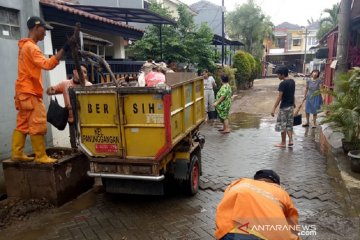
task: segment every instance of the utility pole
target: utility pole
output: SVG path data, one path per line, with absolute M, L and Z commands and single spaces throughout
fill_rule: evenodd
M 337 67 L 335 73 L 335 80 L 339 75 L 340 74 L 345 72 L 348 70 L 347 63 L 348 47 L 350 28 L 350 20 L 351 6 L 352 0 L 342 0 L 340 6 L 340 10 L 338 16 L 338 31 L 337 54 Z M 337 90 L 337 86 L 335 84 L 335 91 Z
M 304 53 L 303 68 L 303 72 L 306 76 L 306 62 L 307 46 L 307 38 L 308 30 L 309 29 L 305 28 L 305 48 Z
M 224 24 L 224 15 L 225 9 L 224 4 L 224 0 L 222 0 L 222 66 L 224 66 L 224 41 L 225 37 Z

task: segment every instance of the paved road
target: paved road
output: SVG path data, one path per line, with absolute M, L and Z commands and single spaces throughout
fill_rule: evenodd
M 166 197 L 155 197 L 112 195 L 105 194 L 101 191 L 91 191 L 78 199 L 58 209 L 53 210 L 47 214 L 35 217 L 26 222 L 15 225 L 1 232 L 0 239 L 42 239 L 50 240 L 85 239 L 213 239 L 215 212 L 216 206 L 222 197 L 224 188 L 234 180 L 241 177 L 252 177 L 255 171 L 264 168 L 274 169 L 280 175 L 283 186 L 287 189 L 300 213 L 302 224 L 315 224 L 317 229 L 316 236 L 303 236 L 304 239 L 358 239 L 359 230 L 355 228 L 359 226 L 358 220 L 352 217 L 351 208 L 347 193 L 338 181 L 337 174 L 330 159 L 326 159 L 319 151 L 316 142 L 318 129 L 305 129 L 301 127 L 295 127 L 294 147 L 282 149 L 273 147 L 280 139 L 279 134 L 275 133 L 273 119 L 267 119 L 262 116 L 237 113 L 231 117 L 233 132 L 227 135 L 220 134 L 217 130 L 219 123 L 213 125 L 203 124 L 201 131 L 206 137 L 206 143 L 203 152 L 203 175 L 201 179 L 201 190 L 195 197 L 186 197 L 177 191 Z

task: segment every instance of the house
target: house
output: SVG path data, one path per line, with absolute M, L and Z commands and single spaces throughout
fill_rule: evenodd
M 334 89 L 334 81 L 337 58 L 338 31 L 338 30 L 338 26 L 337 26 L 322 37 L 319 42 L 321 47 L 318 51 L 318 54 L 324 55 L 325 55 L 326 59 L 324 82 L 325 88 L 330 91 Z M 353 67 L 360 67 L 360 1 L 354 0 L 351 5 L 350 26 L 349 36 L 348 51 L 347 60 L 349 69 Z M 325 99 L 325 103 L 329 104 L 332 100 L 332 96 L 327 95 Z M 320 51 L 325 53 L 326 54 L 321 54 Z
M 266 55 L 265 57 L 267 64 L 278 65 L 284 65 L 288 66 L 289 70 L 299 73 L 310 73 L 310 68 L 309 61 L 313 58 L 314 52 L 310 50 L 314 45 L 315 47 L 318 43 L 316 38 L 316 34 L 319 28 L 319 23 L 315 22 L 305 27 L 290 23 L 284 22 L 275 27 L 274 31 L 275 39 L 276 40 L 272 41 L 267 38 L 264 43 L 266 47 Z M 266 74 L 268 75 L 273 73 L 274 68 L 269 68 Z
M 80 22 L 84 45 L 84 49 L 95 50 L 106 58 L 114 72 L 119 74 L 138 71 L 142 63 L 130 62 L 126 60 L 125 48 L 129 40 L 141 38 L 145 31 L 128 23 L 135 22 L 165 24 L 173 24 L 174 21 L 161 17 L 143 8 L 143 1 L 109 0 L 98 1 L 86 0 L 75 1 L 67 0 L 34 0 L 30 1 L 18 0 L 0 0 L 0 10 L 2 18 L 0 22 L 0 52 L 2 59 L 7 59 L 0 66 L 3 81 L 0 97 L 2 104 L 0 119 L 0 160 L 11 156 L 11 139 L 16 120 L 16 112 L 13 101 L 15 81 L 17 77 L 17 70 L 18 40 L 27 36 L 28 32 L 26 24 L 27 18 L 34 15 L 41 16 L 54 27 L 53 31 L 48 31 L 45 39 L 39 45 L 45 55 L 52 55 L 65 43 L 67 35 L 71 35 L 76 22 Z M 43 71 L 43 83 L 45 88 L 67 78 L 73 67 L 72 60 L 64 59 L 53 71 Z M 48 124 L 47 145 L 68 146 L 68 128 L 61 132 L 54 129 Z M 134 4 L 138 3 L 139 8 L 130 8 L 130 2 Z M 43 101 L 48 104 L 49 98 L 45 96 Z M 28 140 L 25 150 L 31 148 Z M 116 8 L 120 4 L 129 8 Z M 107 81 L 102 77 L 100 81 Z M 58 101 L 62 103 L 60 95 Z M 78 4 L 80 2 L 84 5 Z
M 223 63 L 231 65 L 232 57 L 235 51 L 239 49 L 245 45 L 239 41 L 233 41 L 229 39 L 222 37 L 222 13 L 223 9 L 222 6 L 217 5 L 205 0 L 202 0 L 190 5 L 190 7 L 196 14 L 194 17 L 194 22 L 199 26 L 204 23 L 206 23 L 212 31 L 214 35 L 213 41 L 213 45 L 214 45 L 217 52 L 222 52 L 222 44 L 224 44 L 225 51 L 224 49 Z
M 187 9 L 192 15 L 196 15 L 196 14 L 189 6 L 182 2 L 178 0 L 156 0 L 157 3 L 162 4 L 160 5 L 164 8 L 166 8 L 171 12 L 171 16 L 175 19 L 179 19 L 179 15 L 177 10 L 180 5 L 184 5 Z

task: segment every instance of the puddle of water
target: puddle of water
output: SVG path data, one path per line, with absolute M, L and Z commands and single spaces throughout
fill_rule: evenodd
M 261 116 L 257 114 L 252 114 L 241 112 L 237 113 L 234 113 L 230 115 L 230 119 L 229 120 L 231 127 L 232 130 L 235 130 L 249 128 L 260 128 L 261 122 Z

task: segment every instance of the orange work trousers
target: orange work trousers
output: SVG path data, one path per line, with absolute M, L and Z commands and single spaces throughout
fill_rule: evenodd
M 31 94 L 21 93 L 15 96 L 15 106 L 18 111 L 16 122 L 16 130 L 22 132 L 23 134 L 36 135 L 45 135 L 47 131 L 47 126 L 46 109 L 42 98 Z

